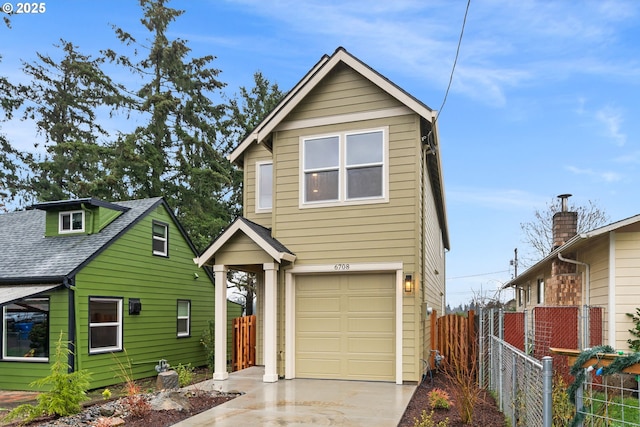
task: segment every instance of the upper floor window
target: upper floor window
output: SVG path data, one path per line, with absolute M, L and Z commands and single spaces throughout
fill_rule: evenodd
M 256 165 L 256 176 L 257 182 L 256 186 L 257 190 L 256 195 L 256 213 L 271 211 L 272 207 L 273 191 L 273 164 L 270 162 L 258 162 Z
M 388 161 L 386 128 L 357 132 L 348 132 L 324 136 L 305 138 L 301 141 L 302 160 L 301 195 L 301 205 L 331 205 L 347 203 L 364 203 L 379 202 L 387 199 L 388 178 L 387 173 Z
M 153 221 L 152 227 L 153 239 L 152 245 L 153 251 L 153 255 L 168 256 L 168 225 L 160 222 Z
M 47 361 L 49 354 L 49 298 L 31 298 L 17 301 L 3 306 L 3 322 L 2 329 L 3 333 L 2 358 L 6 360 L 37 361 Z
M 90 353 L 97 353 L 117 351 L 122 350 L 122 299 L 118 298 L 105 298 L 91 297 L 89 301 L 89 349 Z
M 85 212 L 81 210 L 77 211 L 59 212 L 59 233 L 66 233 L 85 232 Z
M 544 279 L 538 279 L 537 282 L 537 297 L 538 295 L 537 302 L 539 304 L 544 304 Z

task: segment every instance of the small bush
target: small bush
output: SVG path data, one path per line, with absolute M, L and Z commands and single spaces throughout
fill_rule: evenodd
M 204 347 L 206 352 L 206 356 L 207 364 L 212 373 L 215 369 L 214 362 L 215 348 L 214 350 L 215 333 L 214 320 L 208 320 L 208 324 L 207 328 L 203 331 L 200 342 Z
M 435 388 L 428 393 L 428 398 L 432 409 L 449 409 L 451 405 L 450 398 L 449 394 L 445 391 L 439 388 Z
M 147 416 L 151 413 L 151 404 L 147 400 L 144 395 L 140 394 L 134 394 L 122 398 L 122 403 L 124 406 L 127 413 L 133 418 L 143 418 Z
M 4 420 L 9 421 L 20 418 L 27 422 L 43 415 L 67 416 L 79 413 L 82 409 L 81 403 L 88 399 L 86 393 L 90 384 L 90 372 L 83 370 L 69 373 L 70 367 L 67 361 L 71 351 L 68 347 L 68 342 L 62 340 L 63 336 L 62 331 L 58 340 L 53 358 L 54 362 L 51 366 L 49 375 L 31 383 L 30 386 L 48 390 L 38 395 L 38 405 L 24 404 L 19 406 L 7 414 Z
M 561 375 L 556 373 L 553 378 L 552 391 L 552 409 L 553 427 L 566 427 L 570 426 L 575 415 L 575 407 L 571 404 L 567 390 L 568 386 Z
M 174 368 L 178 375 L 179 387 L 184 387 L 192 384 L 195 376 L 194 372 L 194 368 L 193 368 L 190 363 L 186 365 L 178 364 L 178 366 Z
M 432 410 L 430 414 L 427 415 L 427 413 L 424 409 L 421 414 L 421 419 L 416 418 L 414 423 L 414 427 L 449 427 L 449 418 L 444 418 L 446 419 L 437 423 L 433 420 L 434 411 Z

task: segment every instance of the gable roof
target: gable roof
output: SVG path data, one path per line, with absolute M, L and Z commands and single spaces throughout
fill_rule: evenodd
M 124 212 L 99 233 L 44 237 L 46 212 L 38 207 L 65 206 L 64 202 L 51 202 L 33 206 L 30 210 L 7 213 L 0 215 L 0 245 L 3 249 L 0 253 L 0 283 L 19 283 L 23 284 L 60 283 L 65 279 L 73 275 L 139 221 L 159 205 L 164 205 L 191 246 L 192 250 L 196 252 L 184 231 L 176 221 L 171 210 L 163 199 L 154 198 L 108 203 L 116 206 Z
M 245 234 L 255 243 L 275 260 L 278 262 L 287 261 L 293 262 L 297 257 L 281 243 L 276 239 L 271 236 L 271 230 L 249 220 L 243 217 L 238 217 L 234 222 L 221 233 L 216 239 L 199 257 L 193 260 L 200 267 L 206 264 L 239 230 Z
M 504 289 L 515 286 L 523 279 L 527 279 L 532 273 L 541 268 L 546 264 L 557 258 L 568 251 L 572 251 L 588 244 L 590 240 L 611 232 L 627 227 L 631 225 L 640 223 L 640 214 L 626 218 L 592 230 L 588 232 L 578 234 L 569 239 L 565 244 L 553 250 L 545 257 L 530 267 L 525 271 L 510 281 L 503 285 L 502 289 Z
M 240 163 L 244 152 L 254 143 L 262 143 L 268 138 L 278 125 L 322 80 L 332 70 L 341 62 L 355 70 L 391 96 L 395 98 L 417 114 L 432 123 L 436 114 L 433 110 L 382 75 L 346 51 L 343 47 L 338 47 L 332 56 L 324 55 L 316 65 L 309 71 L 279 103 L 228 156 L 229 161 Z

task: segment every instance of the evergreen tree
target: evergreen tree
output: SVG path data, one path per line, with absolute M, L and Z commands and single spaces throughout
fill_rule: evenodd
M 31 77 L 31 82 L 18 88 L 19 95 L 24 99 L 23 120 L 32 120 L 35 124 L 39 135 L 43 136 L 47 154 L 43 156 L 27 156 L 26 160 L 35 175 L 26 184 L 34 198 L 40 201 L 85 197 L 111 198 L 119 183 L 108 173 L 104 162 L 111 154 L 110 149 L 100 143 L 99 138 L 110 135 L 97 121 L 97 109 L 106 106 L 112 110 L 126 104 L 126 99 L 121 95 L 120 90 L 101 69 L 104 59 L 81 54 L 73 43 L 62 40 L 55 46 L 63 51 L 63 58 L 58 62 L 50 56 L 38 53 L 36 62 L 22 64 L 24 73 Z
M 164 196 L 171 206 L 199 250 L 203 249 L 231 219 L 224 198 L 230 191 L 231 182 L 230 171 L 217 143 L 218 123 L 224 112 L 223 106 L 214 104 L 212 97 L 225 85 L 216 79 L 221 71 L 209 66 L 215 57 L 210 55 L 193 59 L 186 41 L 178 38 L 170 40 L 167 35 L 168 26 L 185 11 L 168 8 L 165 0 L 139 0 L 143 13 L 142 23 L 151 35 L 148 44 L 141 43 L 129 33 L 120 28 L 114 27 L 117 36 L 124 45 L 136 47 L 132 57 L 107 50 L 103 52 L 111 61 L 123 66 L 141 79 L 141 87 L 130 90 L 134 100 L 131 114 L 139 117 L 142 124 L 131 133 L 121 135 L 112 146 L 117 153 L 111 166 L 119 181 L 125 184 L 127 193 L 120 196 L 134 198 Z

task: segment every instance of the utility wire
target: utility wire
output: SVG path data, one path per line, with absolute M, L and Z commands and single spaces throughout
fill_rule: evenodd
M 499 271 L 484 273 L 475 274 L 471 275 L 463 276 L 459 276 L 455 277 L 447 278 L 447 280 L 454 280 L 458 279 L 471 278 L 484 276 L 496 274 L 509 272 L 511 270 L 502 270 L 504 271 Z
M 451 72 L 448 84 L 443 101 L 438 111 L 434 120 L 434 124 L 436 123 L 445 105 L 452 82 L 459 55 L 460 49 L 465 27 L 471 0 L 468 0 L 465 12 L 461 30 L 456 51 L 455 57 Z

